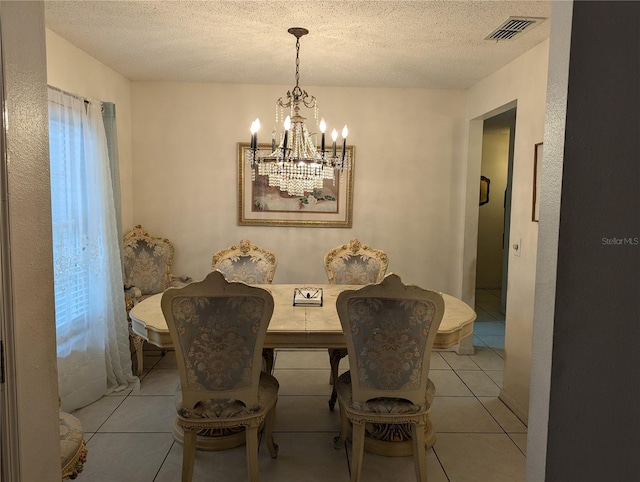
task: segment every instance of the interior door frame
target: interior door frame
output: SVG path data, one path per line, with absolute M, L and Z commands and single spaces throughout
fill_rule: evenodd
M 2 109 L 0 113 L 0 373 L 0 482 L 5 481 L 21 480 L 20 476 L 19 433 L 17 421 L 17 392 L 15 372 L 13 316 L 11 278 L 9 218 L 8 168 L 6 142 L 6 118 L 4 65 L 2 43 L 2 25 L 0 21 L 0 105 Z
M 502 275 L 501 306 L 501 311 L 505 316 L 506 322 L 506 311 L 508 280 L 509 254 L 510 250 L 510 232 L 511 208 L 513 181 L 513 165 L 514 161 L 515 131 L 516 125 L 515 120 L 517 117 L 517 106 L 513 107 L 516 111 L 513 124 L 510 126 L 509 141 L 509 150 L 507 166 L 507 179 L 504 203 L 505 204 L 504 211 L 503 248 Z

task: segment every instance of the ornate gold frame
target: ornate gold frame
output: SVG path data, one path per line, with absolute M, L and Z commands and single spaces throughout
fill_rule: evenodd
M 298 203 L 300 207 L 295 210 L 260 210 L 254 209 L 255 202 L 253 195 L 253 190 L 257 184 L 252 178 L 251 168 L 246 161 L 250 143 L 238 143 L 237 152 L 238 176 L 238 225 L 271 226 L 320 227 L 341 227 L 348 228 L 352 227 L 353 201 L 353 183 L 355 164 L 355 146 L 347 146 L 347 151 L 351 159 L 351 170 L 345 170 L 335 182 L 335 188 L 337 192 L 337 210 L 333 212 L 325 212 L 309 210 L 304 210 L 309 204 Z M 257 148 L 267 150 L 271 145 L 261 144 Z
M 540 179 L 542 170 L 543 154 L 543 142 L 535 143 L 534 150 L 533 184 L 532 214 L 532 222 L 539 222 L 539 213 L 540 191 L 541 186 Z

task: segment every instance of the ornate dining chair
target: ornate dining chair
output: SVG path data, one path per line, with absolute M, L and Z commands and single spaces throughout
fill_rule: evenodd
M 387 433 L 382 427 L 390 425 L 403 427 L 412 440 L 415 473 L 417 481 L 426 482 L 426 461 L 425 432 L 432 429 L 429 418 L 429 412 L 435 393 L 435 386 L 428 377 L 432 346 L 444 313 L 444 301 L 439 293 L 402 283 L 400 277 L 391 273 L 378 284 L 368 285 L 356 290 L 347 290 L 338 295 L 336 307 L 346 338 L 350 369 L 338 378 L 336 384 L 341 417 L 341 431 L 335 442 L 336 449 L 342 447 L 351 430 L 352 446 L 351 482 L 360 480 L 365 438 Z
M 221 272 L 213 271 L 203 281 L 192 283 L 183 288 L 167 290 L 162 296 L 161 305 L 176 351 L 181 386 L 177 409 L 176 425 L 183 430 L 183 451 L 182 482 L 191 481 L 195 458 L 195 446 L 197 433 L 204 430 L 225 430 L 244 426 L 246 439 L 248 472 L 250 481 L 258 481 L 258 429 L 264 423 L 264 433 L 268 449 L 274 459 L 277 455 L 277 447 L 273 441 L 273 425 L 279 385 L 275 378 L 261 370 L 261 352 L 274 305 L 272 295 L 264 289 L 227 281 Z
M 223 272 L 228 281 L 239 281 L 250 284 L 266 284 L 272 282 L 278 265 L 278 259 L 274 253 L 252 243 L 247 239 L 242 239 L 239 244 L 228 247 L 215 252 L 211 261 L 211 268 Z
M 220 250 L 213 254 L 212 261 L 212 269 L 221 271 L 228 281 L 238 281 L 250 284 L 270 284 L 273 280 L 277 266 L 277 258 L 275 253 L 253 244 L 248 239 L 242 239 L 239 244 Z M 274 350 L 266 347 L 263 351 L 263 357 L 265 361 L 265 369 L 268 373 L 272 372 L 274 360 Z
M 77 478 L 82 471 L 87 458 L 87 451 L 84 439 L 84 432 L 81 422 L 74 416 L 59 409 L 59 425 L 60 439 L 61 461 L 61 480 L 73 479 Z
M 171 286 L 182 286 L 191 281 L 191 277 L 172 275 L 171 270 L 174 253 L 174 246 L 168 239 L 153 236 L 140 225 L 136 225 L 133 229 L 124 236 L 123 242 L 125 303 L 127 313 L 139 302 L 150 296 L 164 291 Z M 143 349 L 144 339 L 134 333 L 130 330 L 130 334 L 136 354 L 137 368 L 137 374 L 141 375 L 143 368 Z
M 324 266 L 330 284 L 350 284 L 361 285 L 380 282 L 384 278 L 388 265 L 388 257 L 384 251 L 364 245 L 357 239 L 353 238 L 346 244 L 332 249 L 325 254 L 324 261 Z M 337 379 L 340 360 L 347 355 L 347 350 L 339 348 L 329 348 L 329 352 L 331 371 L 331 383 Z M 334 409 L 337 395 L 334 384 L 329 402 L 330 411 Z

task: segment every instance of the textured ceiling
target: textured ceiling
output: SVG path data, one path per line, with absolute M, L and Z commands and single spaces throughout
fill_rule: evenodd
M 311 33 L 301 38 L 300 61 L 300 86 L 331 86 L 466 89 L 549 37 L 550 1 L 243 1 L 211 1 L 45 1 L 46 26 L 76 46 L 131 80 L 151 80 L 262 84 L 295 84 L 295 38 L 286 31 L 290 27 L 305 27 Z M 548 18 L 511 41 L 489 41 L 483 39 L 511 16 L 543 17 Z

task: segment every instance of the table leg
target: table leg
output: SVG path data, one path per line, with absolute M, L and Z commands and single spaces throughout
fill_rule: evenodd
M 337 397 L 336 384 L 338 376 L 339 367 L 339 363 L 341 359 L 347 355 L 347 350 L 343 349 L 329 348 L 328 350 L 329 354 L 331 371 L 331 377 L 330 382 L 332 385 L 332 393 L 329 402 L 328 402 L 330 410 L 333 411 L 336 403 Z
M 264 362 L 264 371 L 269 374 L 273 374 L 274 358 L 274 348 L 264 348 L 262 354 Z
M 473 336 L 473 332 L 467 336 L 461 339 L 456 349 L 456 353 L 459 355 L 474 355 Z
M 131 336 L 133 343 L 136 355 L 136 360 L 137 364 L 136 375 L 141 376 L 143 369 L 143 352 L 144 338 L 131 332 Z

